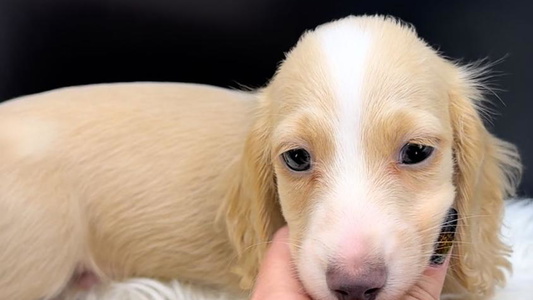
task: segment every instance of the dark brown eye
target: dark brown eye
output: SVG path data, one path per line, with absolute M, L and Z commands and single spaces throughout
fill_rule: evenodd
M 408 165 L 417 164 L 425 160 L 430 157 L 434 150 L 434 148 L 430 146 L 423 145 L 419 144 L 409 143 L 404 145 L 400 152 L 400 163 Z
M 293 149 L 282 153 L 282 157 L 287 167 L 294 171 L 300 172 L 305 171 L 310 169 L 311 165 L 311 158 L 309 153 L 304 149 Z

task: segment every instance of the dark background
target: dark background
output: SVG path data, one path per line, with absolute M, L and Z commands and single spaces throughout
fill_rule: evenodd
M 420 35 L 447 56 L 471 61 L 486 57 L 493 61 L 506 57 L 504 61 L 494 68 L 500 75 L 496 79 L 501 100 L 493 99 L 494 107 L 498 112 L 489 126 L 496 135 L 518 145 L 522 153 L 526 170 L 520 194 L 533 196 L 533 172 L 527 166 L 533 166 L 533 91 L 533 1 L 392 1 L 228 0 L 0 0 L 0 99 L 4 100 L 18 96 L 66 86 L 94 83 L 124 81 L 173 81 L 205 83 L 227 87 L 261 87 L 273 74 L 277 64 L 305 29 L 310 29 L 322 23 L 351 14 L 391 14 L 415 25 Z

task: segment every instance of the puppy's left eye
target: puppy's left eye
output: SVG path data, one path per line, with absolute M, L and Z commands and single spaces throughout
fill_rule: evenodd
M 413 143 L 409 143 L 404 145 L 400 152 L 400 163 L 403 164 L 410 165 L 417 164 L 425 160 L 430 157 L 434 150 L 434 147 L 418 144 Z
M 305 171 L 310 169 L 311 165 L 311 158 L 309 153 L 304 149 L 295 149 L 284 152 L 281 155 L 287 167 L 294 171 L 301 172 Z

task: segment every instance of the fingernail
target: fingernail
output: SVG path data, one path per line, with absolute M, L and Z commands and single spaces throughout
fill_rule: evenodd
M 449 252 L 452 247 L 454 239 L 457 226 L 457 222 L 458 214 L 456 209 L 450 208 L 443 224 L 439 235 L 434 247 L 434 252 L 430 259 L 430 263 L 433 265 L 441 265 L 444 263 Z

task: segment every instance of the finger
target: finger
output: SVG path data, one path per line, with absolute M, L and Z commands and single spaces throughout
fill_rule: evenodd
M 284 227 L 275 234 L 272 242 L 262 262 L 254 290 L 252 298 L 254 300 L 281 299 L 300 300 L 309 300 L 302 287 L 294 271 L 291 261 L 291 256 L 288 244 L 289 237 L 288 228 Z
M 457 226 L 458 214 L 456 208 L 450 208 L 442 226 L 441 231 L 437 240 L 433 254 L 430 260 L 430 266 L 426 268 L 426 269 L 417 283 L 404 298 L 406 300 L 428 300 L 439 299 L 441 294 L 447 271 L 451 252 Z
M 449 255 L 442 265 L 431 265 L 426 268 L 421 277 L 418 281 L 401 300 L 436 300 L 440 299 L 440 297 L 444 283 L 449 263 Z

